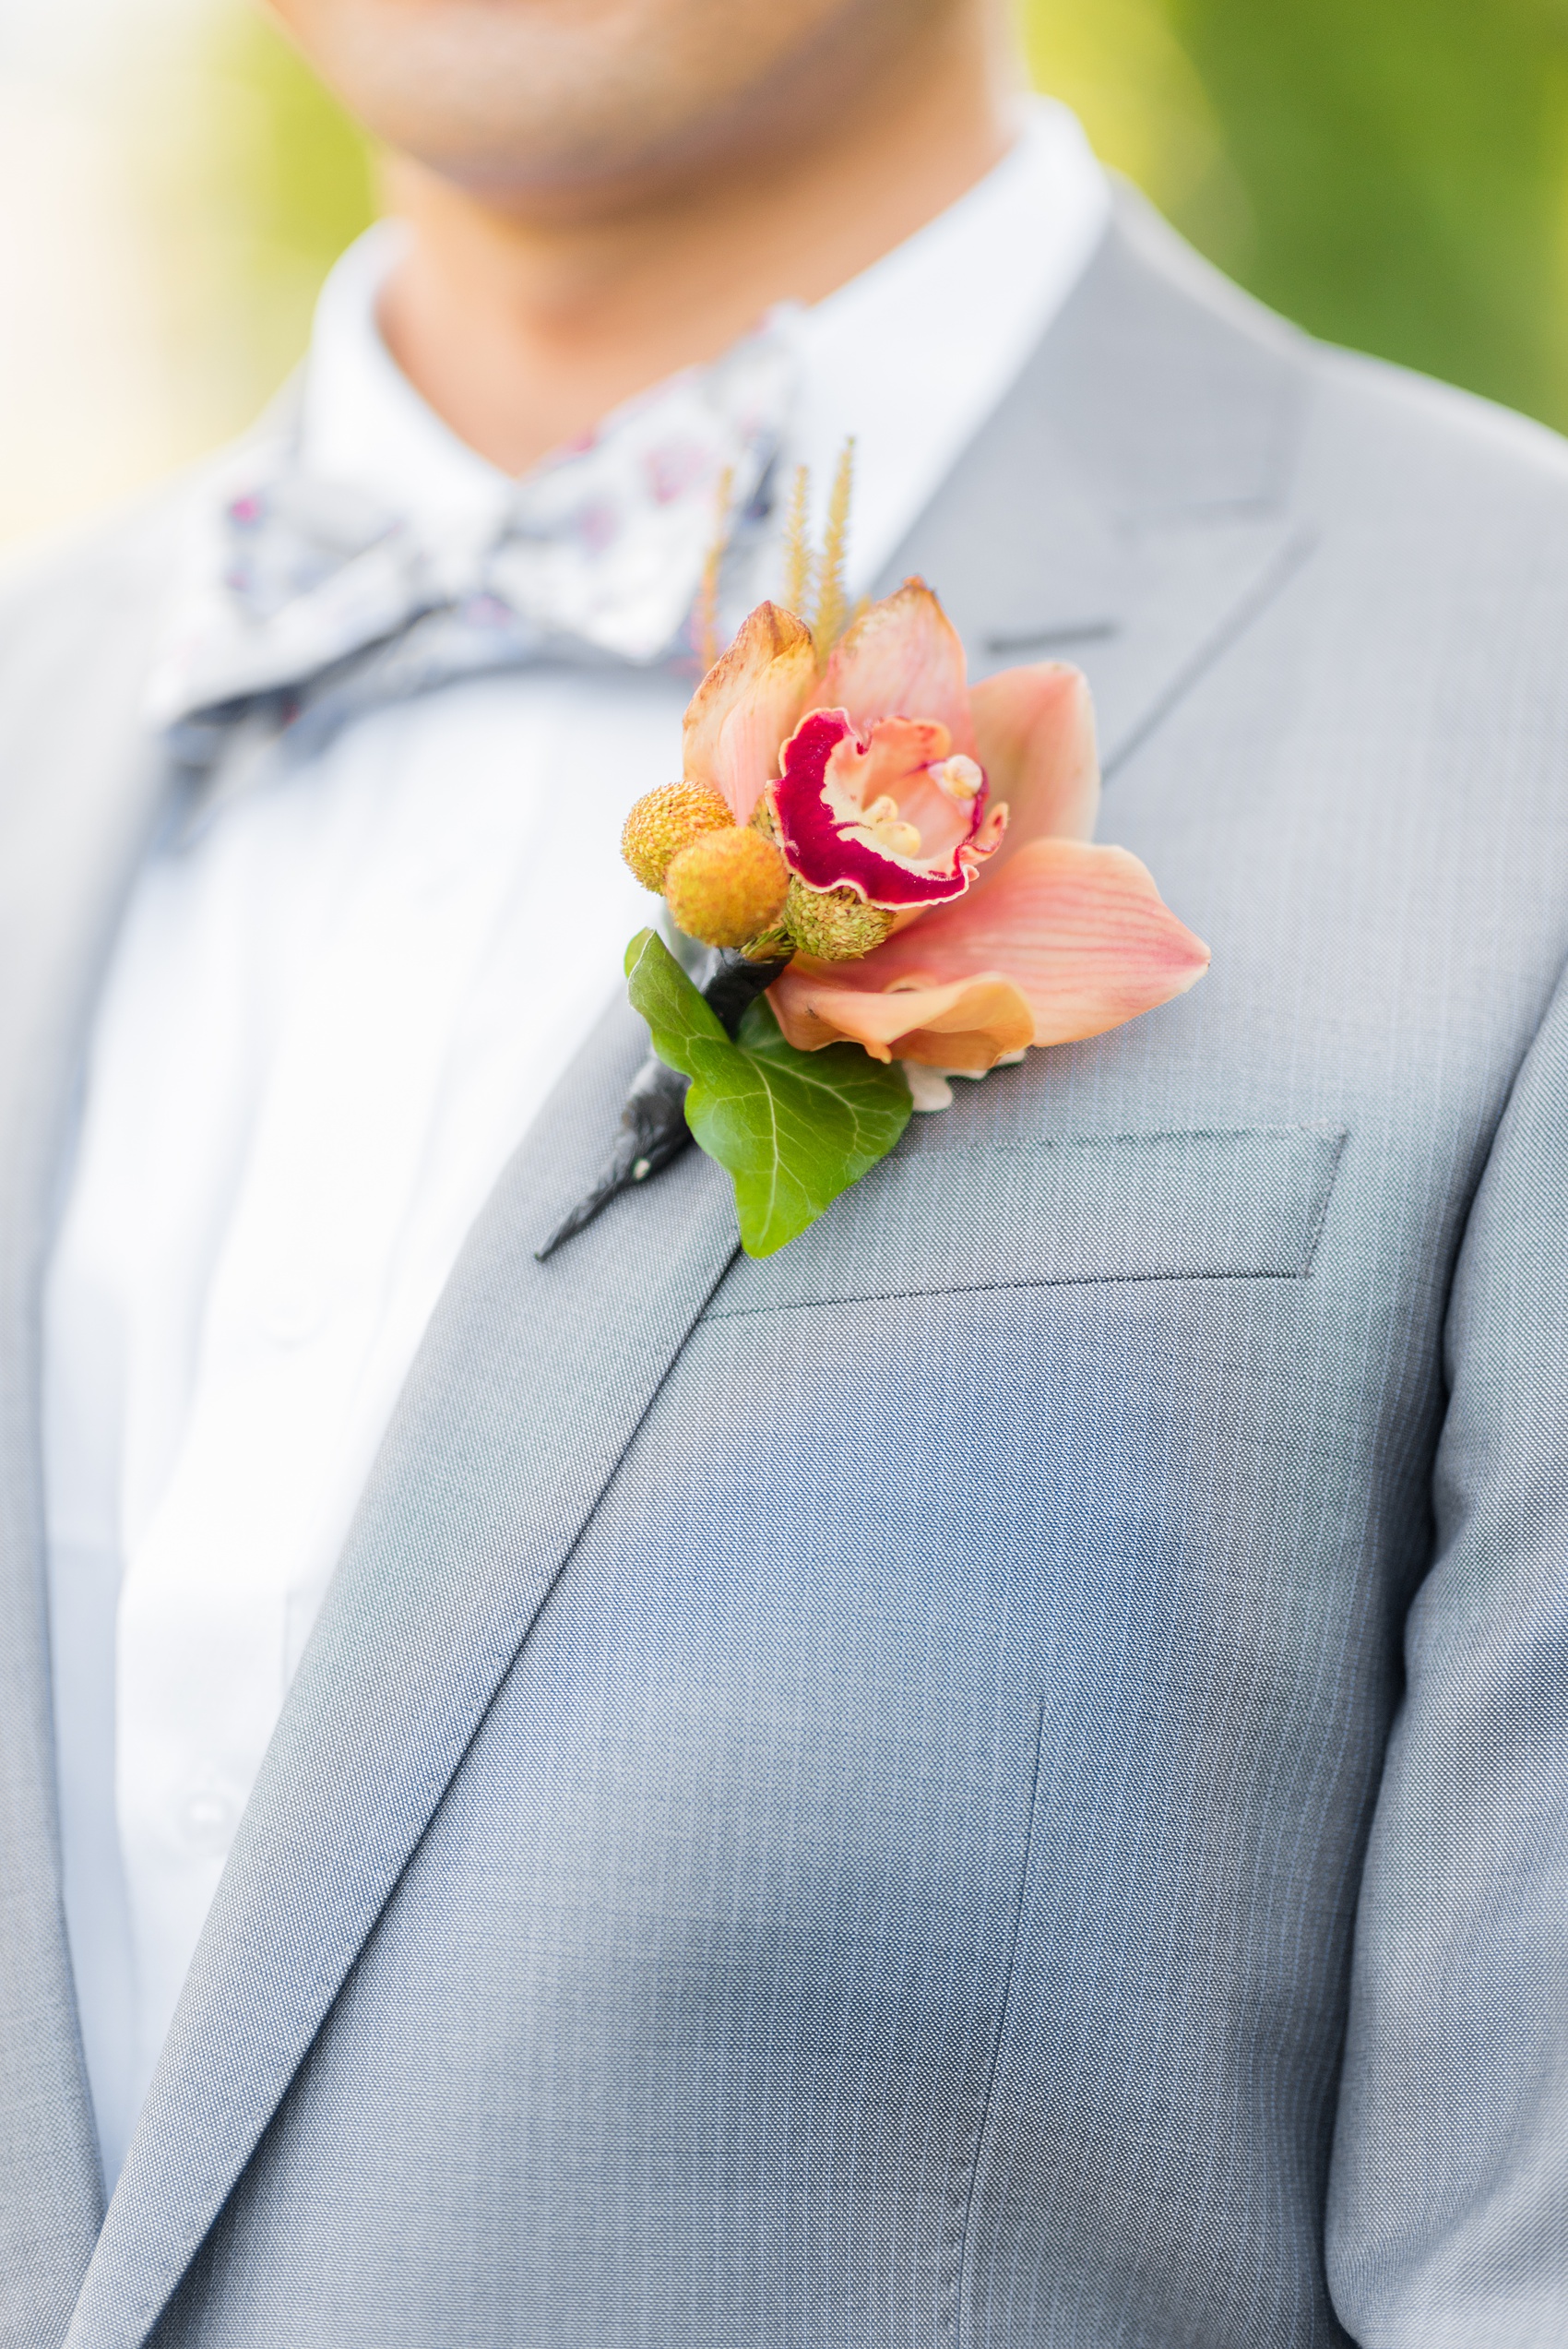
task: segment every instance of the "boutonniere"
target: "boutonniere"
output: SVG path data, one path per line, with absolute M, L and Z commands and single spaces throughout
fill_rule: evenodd
M 841 585 L 845 472 L 823 555 L 803 554 L 803 484 L 796 483 L 787 603 L 761 603 L 701 681 L 684 716 L 683 779 L 639 799 L 624 825 L 624 855 L 641 882 L 663 898 L 675 933 L 707 951 L 690 971 L 652 928 L 633 938 L 625 960 L 630 1000 L 647 1021 L 654 1051 L 629 1091 L 617 1149 L 602 1180 L 539 1253 L 545 1258 L 619 1193 L 650 1179 L 692 1139 L 732 1176 L 742 1246 L 754 1257 L 775 1253 L 896 1146 L 914 1109 L 946 1106 L 948 1080 L 1114 1029 L 1191 988 L 1208 966 L 1208 949 L 1167 909 L 1146 867 L 1125 849 L 1093 842 L 1100 791 L 1091 702 L 1082 674 L 1057 662 L 1014 668 L 968 686 L 962 645 L 929 586 L 911 578 L 894 595 L 846 616 Z

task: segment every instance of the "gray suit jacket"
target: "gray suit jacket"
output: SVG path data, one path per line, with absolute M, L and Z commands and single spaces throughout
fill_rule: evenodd
M 1316 350 L 1235 297 L 1133 209 L 898 558 L 940 585 L 980 668 L 1052 651 L 1082 660 L 1098 690 L 1110 779 L 1103 833 L 1139 851 L 1215 957 L 1200 990 L 1124 1031 L 968 1087 L 796 1246 L 765 1264 L 737 1258 L 726 1180 L 695 1152 L 541 1268 L 531 1251 L 596 1168 L 643 1036 L 629 1011 L 609 1017 L 495 1190 L 429 1330 L 241 1829 L 118 2191 L 103 2217 L 61 1925 L 42 1603 L 36 1300 L 82 1038 L 117 907 L 164 786 L 133 714 L 177 499 L 14 589 L 0 628 L 0 2340 L 10 2349 L 969 2349 L 1534 2347 L 1568 2339 L 1568 1023 L 1555 991 L 1568 945 L 1568 465 L 1550 436 L 1384 369 Z

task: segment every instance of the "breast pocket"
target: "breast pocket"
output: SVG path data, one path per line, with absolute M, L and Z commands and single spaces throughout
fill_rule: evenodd
M 716 1293 L 707 1318 L 717 1318 L 834 1302 L 1076 1283 L 1243 1278 L 1301 1279 L 1309 1275 L 1347 1138 L 1342 1128 L 1300 1127 L 1030 1139 L 999 1146 L 902 1149 L 835 1204 L 811 1230 L 770 1259 L 738 1259 Z

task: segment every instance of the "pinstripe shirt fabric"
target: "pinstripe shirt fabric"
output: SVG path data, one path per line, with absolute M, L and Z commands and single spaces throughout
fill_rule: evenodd
M 1545 2349 L 1568 2335 L 1568 1960 L 1562 1930 L 1568 1754 L 1568 463 L 1550 435 L 1384 369 L 1317 350 L 1240 302 L 1130 203 L 1070 305 L 899 555 L 940 584 L 980 669 L 1051 650 L 1082 660 L 1097 689 L 1110 779 L 1101 833 L 1138 851 L 1216 956 L 1204 987 L 1128 1029 L 970 1087 L 778 1259 L 739 1259 L 724 1178 L 695 1153 L 541 1267 L 531 1251 L 599 1161 L 640 1031 L 612 1012 L 491 1198 L 418 1358 L 235 1844 L 112 2209 L 101 2218 L 58 1919 L 41 1628 L 33 1307 L 77 1047 L 115 909 L 160 787 L 126 713 L 171 524 L 160 508 L 16 591 L 0 638 L 3 1442 L 1 1446 L 0 2341 L 9 2349 L 887 2349 L 912 2343 L 992 2349 Z

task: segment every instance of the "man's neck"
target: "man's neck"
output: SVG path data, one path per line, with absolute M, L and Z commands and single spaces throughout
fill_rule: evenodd
M 908 60 L 897 86 L 881 85 L 866 105 L 837 107 L 813 140 L 783 140 L 765 162 L 697 171 L 664 185 L 627 189 L 562 218 L 524 218 L 401 159 L 387 168 L 391 207 L 411 225 L 411 245 L 382 297 L 381 324 L 392 353 L 415 388 L 465 442 L 514 474 L 592 424 L 612 406 L 683 365 L 713 359 L 781 299 L 814 302 L 859 273 L 954 202 L 1000 159 L 1009 141 L 1010 64 L 972 19 Z M 944 323 L 931 320 L 933 350 Z

